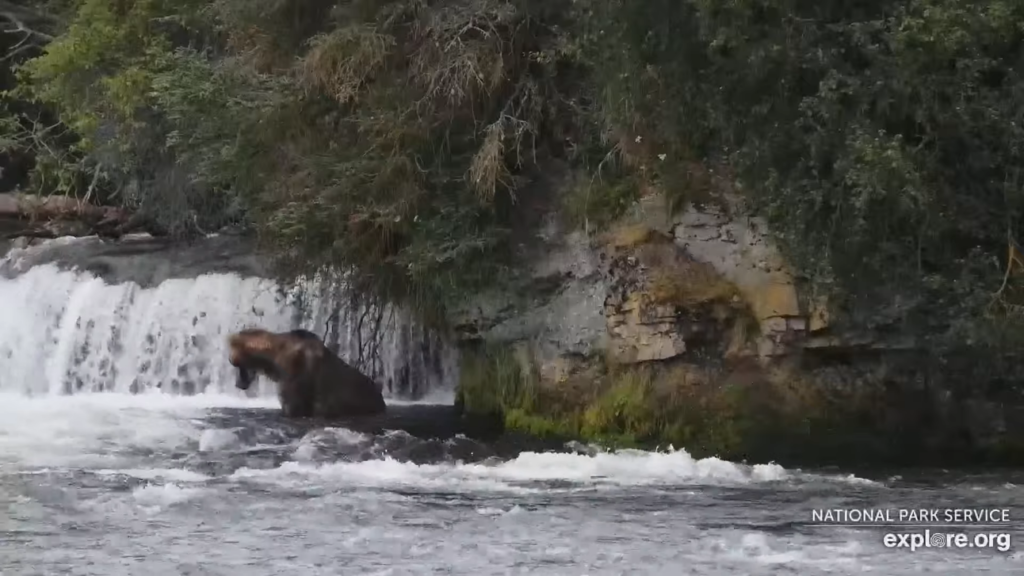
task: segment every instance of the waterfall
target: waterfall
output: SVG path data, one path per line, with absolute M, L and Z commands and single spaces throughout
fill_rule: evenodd
M 234 387 L 234 371 L 227 361 L 226 335 L 245 327 L 259 327 L 278 332 L 301 327 L 323 335 L 329 319 L 336 318 L 335 329 L 328 331 L 327 343 L 346 361 L 358 367 L 384 386 L 384 395 L 393 399 L 448 401 L 455 376 L 456 352 L 394 310 L 386 314 L 378 362 L 360 362 L 359 343 L 369 340 L 369 327 L 358 330 L 360 311 L 348 309 L 335 286 L 316 279 L 284 291 L 270 280 L 231 273 L 205 273 L 192 278 L 169 278 L 147 288 L 133 282 L 110 283 L 86 271 L 63 269 L 52 263 L 34 265 L 10 278 L 0 278 L 0 392 L 33 395 L 55 395 L 107 392 L 191 395 L 205 392 L 244 395 Z M 248 394 L 274 395 L 274 384 L 261 378 Z

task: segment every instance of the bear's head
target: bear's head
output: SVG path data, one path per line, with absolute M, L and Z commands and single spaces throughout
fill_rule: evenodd
M 273 333 L 259 329 L 246 329 L 237 333 L 231 334 L 228 339 L 229 347 L 229 362 L 238 369 L 236 387 L 242 390 L 247 390 L 255 378 L 255 372 L 263 372 L 269 375 L 276 375 L 278 368 L 273 354 L 276 347 L 276 337 Z

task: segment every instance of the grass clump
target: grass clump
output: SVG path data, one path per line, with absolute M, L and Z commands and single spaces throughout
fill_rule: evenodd
M 576 182 L 565 194 L 562 201 L 562 209 L 570 226 L 587 231 L 602 230 L 625 212 L 641 196 L 641 184 L 636 176 L 625 174 L 602 178 L 597 177 Z
M 535 381 L 524 367 L 514 350 L 510 346 L 486 345 L 479 348 L 464 351 L 461 360 L 458 393 L 467 412 L 486 413 L 501 412 L 516 409 L 532 410 L 536 396 Z

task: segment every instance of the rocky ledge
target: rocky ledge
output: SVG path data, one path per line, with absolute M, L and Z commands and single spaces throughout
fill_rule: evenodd
M 5 193 L 0 195 L 0 254 L 6 255 L 0 262 L 0 276 L 12 277 L 35 265 L 53 264 L 65 269 L 76 269 L 89 272 L 111 283 L 133 282 L 143 287 L 153 287 L 170 278 L 189 278 L 212 272 L 231 272 L 246 276 L 266 277 L 268 271 L 264 262 L 255 256 L 252 243 L 242 236 L 225 231 L 190 242 L 172 241 L 145 219 L 117 207 L 97 206 L 60 196 L 44 197 Z
M 183 243 L 143 233 L 127 235 L 114 239 L 91 236 L 80 237 L 66 236 L 51 240 L 41 240 L 22 237 L 14 239 L 3 251 L 6 255 L 0 262 L 0 276 L 13 277 L 34 266 L 52 264 L 62 269 L 72 269 L 88 272 L 112 284 L 132 282 L 144 288 L 154 287 L 168 279 L 191 278 L 208 273 L 235 273 L 245 277 L 266 277 L 268 272 L 264 261 L 255 254 L 251 241 L 243 237 L 230 234 L 213 234 L 189 243 Z

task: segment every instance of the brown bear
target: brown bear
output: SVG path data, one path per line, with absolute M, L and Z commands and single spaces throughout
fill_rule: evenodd
M 381 387 L 326 348 L 320 337 L 308 331 L 299 329 L 281 333 L 258 329 L 246 329 L 229 336 L 229 362 L 238 369 L 236 387 L 242 390 L 248 390 L 257 373 L 262 373 L 277 383 L 283 413 L 287 417 L 308 417 L 331 418 L 380 414 L 386 410 Z

